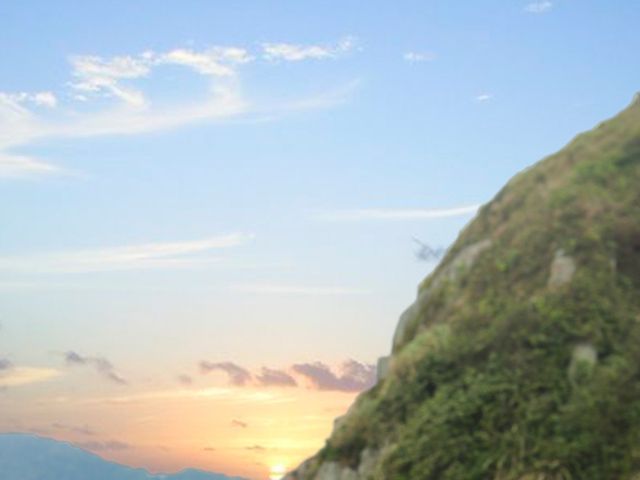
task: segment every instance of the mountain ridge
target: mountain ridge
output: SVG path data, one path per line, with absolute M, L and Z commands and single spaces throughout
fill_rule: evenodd
M 231 477 L 217 473 L 188 468 L 173 474 L 153 474 L 143 468 L 134 468 L 109 461 L 72 443 L 42 436 L 15 432 L 0 434 L 0 480 L 162 480 L 247 480 L 240 477 Z
M 419 285 L 417 299 L 401 316 L 394 336 L 391 355 L 379 360 L 379 383 L 359 397 L 345 416 L 338 419 L 324 448 L 284 478 L 288 480 L 364 480 L 463 479 L 528 480 L 640 478 L 640 297 L 640 98 L 636 95 L 630 105 L 616 116 L 575 137 L 567 146 L 514 176 L 461 232 L 437 268 Z

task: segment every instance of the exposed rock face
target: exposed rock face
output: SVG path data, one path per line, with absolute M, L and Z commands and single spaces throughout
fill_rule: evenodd
M 325 448 L 285 478 L 291 480 L 479 480 L 640 479 L 640 187 L 640 102 L 635 101 L 626 111 L 576 139 L 564 149 L 514 177 L 462 232 L 436 270 L 421 284 L 416 300 L 401 316 L 394 335 L 392 354 L 378 361 L 378 385 L 359 396 L 347 414 L 338 420 Z
M 428 287 L 419 290 L 416 301 L 403 312 L 399 319 L 394 335 L 392 348 L 394 351 L 400 347 L 404 341 L 406 335 L 407 327 L 418 320 L 421 315 L 431 296 L 431 292 L 436 291 L 444 282 L 455 282 L 458 277 L 474 265 L 474 263 L 480 254 L 491 246 L 491 239 L 485 239 L 467 246 L 461 251 L 449 262 L 443 266 L 443 268 L 435 272 Z
M 575 262 L 571 256 L 566 255 L 562 249 L 559 249 L 556 253 L 551 266 L 551 270 L 548 284 L 550 288 L 560 287 L 570 282 L 575 272 L 576 268 Z
M 389 356 L 379 357 L 377 364 L 377 380 L 380 381 L 384 379 L 387 375 L 389 371 L 391 357 Z

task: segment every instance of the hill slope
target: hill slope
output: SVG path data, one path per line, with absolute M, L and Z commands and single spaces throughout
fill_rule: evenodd
M 522 479 L 640 479 L 640 230 L 640 99 L 634 103 L 614 118 L 573 140 L 567 147 L 514 177 L 462 232 L 437 269 L 420 285 L 416 302 L 400 317 L 390 358 L 380 360 L 378 385 L 360 396 L 345 417 L 337 420 L 333 433 L 322 450 L 285 478 L 292 480 Z
M 93 454 L 66 443 L 31 435 L 15 434 L 2 434 L 0 438 L 0 479 L 5 480 L 188 480 L 243 480 L 237 477 L 233 478 L 218 474 L 193 470 L 188 470 L 172 475 L 153 475 L 142 469 L 134 469 L 107 461 Z

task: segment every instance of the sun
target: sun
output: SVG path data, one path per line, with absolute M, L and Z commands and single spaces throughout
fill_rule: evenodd
M 282 464 L 277 464 L 270 467 L 270 474 L 269 476 L 270 480 L 281 480 L 281 479 L 285 474 L 287 470 L 285 466 Z

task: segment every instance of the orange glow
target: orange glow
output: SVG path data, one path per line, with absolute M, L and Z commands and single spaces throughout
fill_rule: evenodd
M 108 459 L 135 467 L 143 467 L 155 473 L 169 473 L 190 467 L 260 480 L 279 480 L 285 473 L 322 447 L 331 430 L 334 418 L 344 413 L 355 398 L 353 393 L 325 392 L 302 388 L 224 387 L 142 390 L 58 398 L 48 403 L 45 411 L 37 402 L 23 401 L 17 396 L 3 405 L 4 418 L 18 417 L 34 419 L 25 429 L 42 429 L 42 434 L 77 444 L 116 441 L 126 444 L 131 448 L 103 449 L 94 452 Z M 77 432 L 50 429 L 54 423 L 73 425 L 89 424 L 96 433 L 89 437 Z M 0 420 L 0 430 L 9 428 Z

